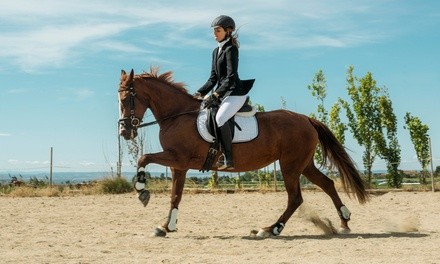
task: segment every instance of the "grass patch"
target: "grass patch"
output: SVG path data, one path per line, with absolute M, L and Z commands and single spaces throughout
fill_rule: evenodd
M 133 186 L 123 177 L 114 177 L 110 178 L 106 178 L 102 180 L 83 184 L 54 185 L 51 187 L 47 184 L 35 184 L 35 181 L 29 183 L 21 186 L 12 186 L 6 185 L 0 186 L 0 195 L 12 197 L 55 197 L 68 196 L 87 195 L 110 194 L 120 194 L 133 192 Z

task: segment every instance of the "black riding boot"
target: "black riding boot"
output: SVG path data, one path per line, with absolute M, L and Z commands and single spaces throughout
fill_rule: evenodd
M 219 128 L 220 136 L 220 142 L 222 146 L 223 154 L 224 158 L 222 164 L 221 159 L 223 157 L 220 157 L 218 165 L 218 169 L 220 170 L 224 170 L 225 169 L 230 170 L 234 169 L 234 167 L 232 159 L 232 137 L 229 122 L 226 122 L 224 125 Z

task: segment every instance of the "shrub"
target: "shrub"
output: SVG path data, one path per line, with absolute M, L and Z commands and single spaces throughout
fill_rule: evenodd
M 35 177 L 30 177 L 29 182 L 28 184 L 32 187 L 37 188 L 47 187 L 49 184 L 48 178 L 47 175 L 45 180 L 41 179 L 38 179 L 38 178 L 34 176 Z
M 133 186 L 123 177 L 115 177 L 111 178 L 106 178 L 99 182 L 101 191 L 106 194 L 117 194 L 128 193 L 133 191 Z

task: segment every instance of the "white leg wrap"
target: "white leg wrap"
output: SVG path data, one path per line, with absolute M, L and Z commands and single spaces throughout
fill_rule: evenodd
M 175 208 L 171 210 L 169 217 L 168 229 L 171 231 L 176 231 L 177 218 L 178 210 L 179 209 Z
M 284 228 L 285 227 L 284 223 L 280 223 L 278 224 L 274 227 L 272 231 L 274 235 L 278 236 Z
M 140 191 L 146 188 L 144 187 L 146 186 L 145 183 L 136 182 L 134 188 L 135 186 L 136 191 Z
M 138 179 L 136 178 L 136 183 L 135 181 L 134 188 L 137 189 L 135 190 L 139 192 L 143 190 L 144 190 L 146 185 L 145 182 L 139 182 L 137 181 Z M 140 167 L 138 170 L 138 175 L 141 172 L 145 172 L 145 168 L 144 167 Z
M 351 215 L 351 213 L 345 205 L 340 208 L 341 215 L 345 220 L 349 220 Z

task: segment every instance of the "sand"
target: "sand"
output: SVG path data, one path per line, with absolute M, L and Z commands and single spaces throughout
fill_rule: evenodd
M 285 193 L 184 194 L 179 210 L 178 231 L 168 234 L 166 238 L 150 237 L 152 230 L 167 218 L 169 203 L 169 194 L 152 194 L 150 203 L 145 209 L 134 194 L 44 198 L 22 198 L 0 197 L 0 263 L 356 263 L 440 263 L 440 193 L 422 192 L 391 192 L 373 197 L 369 203 L 362 205 L 342 194 L 342 198 L 352 213 L 350 224 L 353 233 L 345 235 L 329 235 L 308 220 L 310 215 L 316 215 L 325 222 L 330 221 L 335 227 L 339 227 L 338 216 L 328 196 L 318 191 L 307 191 L 302 193 L 305 201 L 301 209 L 294 214 L 279 237 L 264 239 L 254 239 L 249 231 L 273 224 L 285 209 L 287 197 Z

